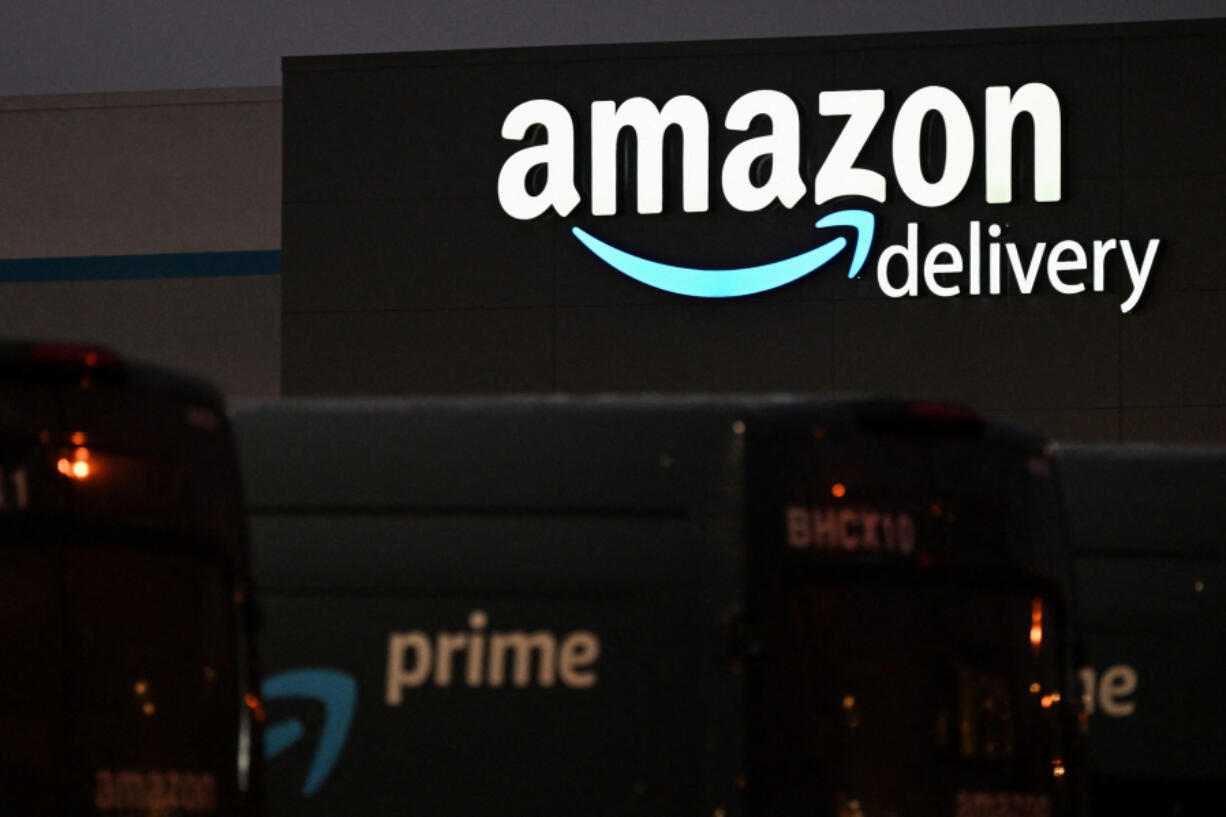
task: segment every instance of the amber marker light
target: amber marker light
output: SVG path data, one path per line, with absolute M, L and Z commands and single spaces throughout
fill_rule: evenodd
M 262 702 L 258 696 L 253 693 L 249 692 L 245 696 L 245 702 L 247 706 L 251 711 L 256 721 L 263 722 L 266 716 L 265 710 Z
M 1043 612 L 1041 599 L 1035 598 L 1032 603 L 1031 623 L 1030 632 L 1030 641 L 1033 648 L 1038 649 L 1041 645 L 1043 636 L 1042 623 Z
M 84 479 L 90 476 L 92 472 L 92 468 L 90 462 L 90 452 L 88 448 L 83 447 L 79 447 L 75 449 L 73 457 L 74 460 L 71 467 L 72 472 L 72 476 L 78 479 Z
M 835 483 L 831 488 L 831 494 L 836 498 L 843 498 L 846 494 L 846 486 L 841 483 Z
M 94 472 L 90 462 L 90 452 L 88 448 L 78 446 L 72 453 L 71 457 L 66 456 L 58 458 L 56 466 L 58 472 L 71 478 L 81 480 L 88 478 Z

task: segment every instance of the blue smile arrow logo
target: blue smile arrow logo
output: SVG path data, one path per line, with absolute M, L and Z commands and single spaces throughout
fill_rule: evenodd
M 340 670 L 318 667 L 305 667 L 280 673 L 264 680 L 261 692 L 268 701 L 284 698 L 297 698 L 316 701 L 323 705 L 324 711 L 322 730 L 301 793 L 307 797 L 313 795 L 327 779 L 339 760 L 353 720 L 357 701 L 357 682 L 351 675 Z M 290 718 L 268 726 L 264 735 L 264 756 L 270 759 L 284 751 L 303 737 L 305 730 L 302 722 L 295 718 Z
M 757 266 L 733 269 L 699 269 L 669 265 L 636 256 L 605 243 L 576 226 L 571 231 L 589 250 L 612 267 L 642 283 L 666 291 L 687 296 L 711 298 L 744 296 L 770 290 L 792 282 L 818 269 L 846 247 L 847 239 L 838 237 L 800 255 Z M 874 232 L 875 218 L 872 213 L 862 210 L 844 210 L 829 214 L 815 223 L 816 228 L 851 227 L 857 232 L 848 278 L 855 278 L 867 258 Z

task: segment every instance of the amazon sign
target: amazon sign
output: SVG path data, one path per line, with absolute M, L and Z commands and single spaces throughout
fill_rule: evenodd
M 749 214 L 774 206 L 791 209 L 806 201 L 828 210 L 814 225 L 817 229 L 852 228 L 848 278 L 856 278 L 873 248 L 876 217 L 872 209 L 831 209 L 833 202 L 887 203 L 887 181 L 880 171 L 860 164 L 863 148 L 885 118 L 885 90 L 827 90 L 816 94 L 818 116 L 843 123 L 810 184 L 802 175 L 801 112 L 789 95 L 775 90 L 753 90 L 736 98 L 721 121 L 729 132 L 747 132 L 758 122 L 762 133 L 734 144 L 723 157 L 718 179 L 725 204 Z M 1020 294 L 1030 294 L 1044 273 L 1053 291 L 1065 295 L 1104 291 L 1113 252 L 1122 260 L 1132 287 L 1119 309 L 1126 314 L 1139 303 L 1157 256 L 1160 240 L 1106 239 L 1041 241 L 1025 248 L 1002 239 L 1002 225 L 971 220 L 963 247 L 947 242 L 920 247 L 920 221 L 907 223 L 907 241 L 877 250 L 876 279 L 881 292 L 889 297 L 1002 295 L 1004 276 L 1011 276 Z M 665 134 L 674 128 L 680 141 L 680 210 L 697 215 L 711 210 L 711 115 L 696 96 L 682 93 L 659 105 L 644 96 L 591 102 L 586 175 L 591 216 L 616 216 L 625 184 L 620 176 L 634 174 L 636 211 L 641 216 L 663 212 Z M 957 93 L 933 84 L 909 93 L 893 118 L 890 139 L 893 177 L 902 194 L 922 208 L 944 208 L 964 193 L 976 160 L 976 124 Z M 529 221 L 551 212 L 565 218 L 584 202 L 578 186 L 575 122 L 568 108 L 550 99 L 531 99 L 512 108 L 501 125 L 503 139 L 533 142 L 507 157 L 498 177 L 498 202 L 509 217 Z M 983 91 L 983 202 L 988 206 L 1013 202 L 1015 127 L 1020 116 L 1031 120 L 1033 202 L 1059 202 L 1062 189 L 1062 116 L 1058 94 L 1047 84 L 1032 82 L 1019 87 L 991 86 Z M 650 258 L 611 244 L 578 226 L 569 228 L 576 241 L 610 267 L 643 284 L 685 297 L 718 298 L 752 295 L 789 284 L 814 272 L 848 248 L 848 239 L 839 236 L 797 255 L 738 268 L 698 268 L 673 259 Z M 933 151 L 925 132 L 935 126 L 944 132 L 942 155 L 927 163 L 940 169 L 932 179 L 925 168 L 925 153 Z M 633 151 L 618 149 L 623 132 L 633 140 Z M 684 248 L 672 247 L 669 254 L 683 256 Z

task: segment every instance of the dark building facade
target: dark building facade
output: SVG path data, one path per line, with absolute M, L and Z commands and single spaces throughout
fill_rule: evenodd
M 1066 440 L 1226 441 L 1226 333 L 1220 226 L 1226 213 L 1225 24 L 1208 21 L 834 38 L 297 58 L 284 62 L 282 388 L 286 396 L 510 392 L 705 391 L 879 392 L 958 399 Z

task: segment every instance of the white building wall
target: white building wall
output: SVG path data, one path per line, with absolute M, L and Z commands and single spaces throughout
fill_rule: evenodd
M 232 396 L 276 395 L 280 388 L 280 275 L 275 273 L 280 240 L 281 109 L 280 88 L 235 89 L 0 98 L 0 336 L 84 340 L 105 343 L 125 355 L 182 369 L 212 380 Z M 91 262 L 107 256 L 165 256 L 161 274 L 139 279 L 124 278 L 125 258 L 99 266 Z M 234 274 L 250 268 L 253 257 L 263 274 Z M 78 259 L 74 262 L 22 263 L 34 259 Z M 173 254 L 199 254 L 189 266 Z

